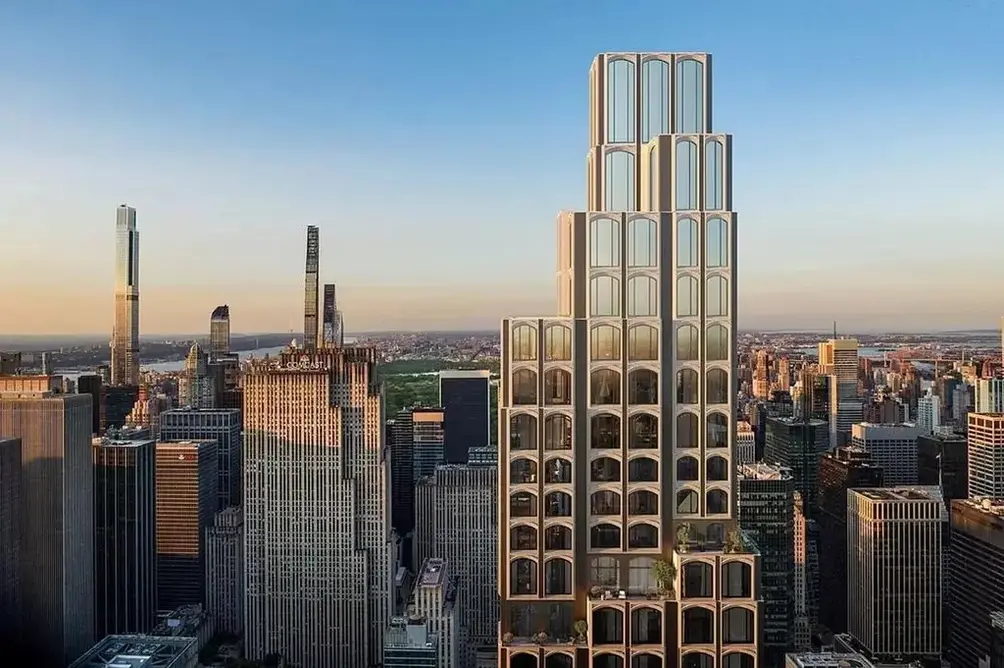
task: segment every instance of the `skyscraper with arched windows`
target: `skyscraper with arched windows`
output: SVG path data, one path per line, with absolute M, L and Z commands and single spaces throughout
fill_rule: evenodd
M 759 579 L 757 550 L 736 525 L 735 420 L 736 355 L 735 214 L 732 210 L 731 136 L 713 131 L 711 108 L 711 57 L 700 53 L 610 53 L 597 56 L 590 71 L 590 147 L 587 157 L 587 210 L 558 215 L 558 316 L 513 318 L 503 321 L 500 404 L 500 665 L 518 668 L 719 668 L 752 668 L 757 664 Z

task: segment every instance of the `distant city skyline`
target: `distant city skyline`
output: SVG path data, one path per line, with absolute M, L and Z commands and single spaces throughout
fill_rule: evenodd
M 991 328 L 1004 310 L 1004 269 L 995 254 L 1004 240 L 1004 202 L 990 196 L 1004 179 L 1004 129 L 999 122 L 1004 44 L 993 31 L 1004 19 L 1004 5 L 924 3 L 719 2 L 711 21 L 704 6 L 641 0 L 633 5 L 642 22 L 622 22 L 620 4 L 597 3 L 571 12 L 547 3 L 516 2 L 458 10 L 456 3 L 315 3 L 247 8 L 236 22 L 230 5 L 179 0 L 168 13 L 152 4 L 109 0 L 93 7 L 69 2 L 0 5 L 0 78 L 0 125 L 11 130 L 0 148 L 0 334 L 112 334 L 114 246 L 109 214 L 122 201 L 138 209 L 143 235 L 142 334 L 204 332 L 216 304 L 231 304 L 234 332 L 299 330 L 303 228 L 317 224 L 330 247 L 322 251 L 321 274 L 336 282 L 347 331 L 493 328 L 506 313 L 553 313 L 553 213 L 583 201 L 584 181 L 569 165 L 584 164 L 585 88 L 581 64 L 602 50 L 701 50 L 715 53 L 721 91 L 714 123 L 735 133 L 740 328 L 825 329 L 835 319 L 847 330 Z M 929 47 L 952 40 L 967 44 L 964 66 Z

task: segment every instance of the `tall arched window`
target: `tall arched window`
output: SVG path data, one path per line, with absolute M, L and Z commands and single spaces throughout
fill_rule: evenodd
M 683 59 L 676 62 L 676 133 L 705 133 L 704 122 L 704 64 L 694 59 Z
M 694 457 L 688 456 L 684 456 L 677 461 L 676 468 L 676 479 L 681 482 L 690 481 L 697 481 L 699 478 L 699 466 L 698 462 Z
M 617 278 L 606 275 L 601 275 L 590 278 L 590 312 L 592 316 L 603 317 L 615 317 L 620 315 L 620 283 Z
M 710 404 L 725 404 L 729 403 L 730 395 L 730 386 L 728 372 L 722 369 L 711 369 L 707 371 L 706 381 L 707 385 L 707 392 L 706 401 Z
M 620 58 L 607 61 L 606 86 L 606 118 L 607 122 L 606 143 L 633 143 L 635 139 L 635 101 L 636 97 L 635 86 L 635 64 L 629 60 Z
M 609 369 L 599 369 L 594 371 L 590 375 L 590 395 L 591 403 L 595 405 L 619 405 L 621 402 L 621 389 L 620 374 L 616 371 Z
M 642 96 L 641 121 L 642 131 L 641 142 L 647 142 L 655 136 L 670 133 L 670 112 L 669 107 L 670 93 L 669 89 L 670 79 L 669 66 L 667 62 L 657 59 L 649 59 L 642 64 Z
M 658 404 L 658 392 L 659 378 L 657 372 L 649 369 L 635 369 L 630 372 L 628 376 L 628 391 L 629 395 L 628 400 L 630 405 L 651 405 Z
M 524 558 L 519 558 L 511 562 L 510 569 L 511 594 L 516 595 L 531 595 L 536 594 L 537 588 L 537 563 L 532 560 Z
M 705 145 L 705 209 L 710 210 L 723 210 L 723 194 L 724 170 L 723 148 L 721 142 L 716 139 L 708 139 Z
M 512 417 L 510 421 L 510 450 L 516 451 L 537 450 L 537 421 L 534 416 L 527 414 L 519 414 Z
M 656 316 L 658 312 L 658 303 L 659 293 L 657 280 L 651 277 L 642 275 L 633 277 L 628 280 L 627 305 L 627 316 L 632 317 Z
M 545 405 L 567 405 L 571 403 L 572 385 L 571 373 L 564 369 L 547 369 L 544 374 L 544 401 Z
M 696 371 L 692 369 L 682 369 L 678 372 L 677 379 L 677 404 L 698 404 L 698 376 Z
M 682 218 L 677 221 L 677 246 L 676 248 L 677 260 L 676 264 L 678 268 L 689 268 L 698 266 L 699 262 L 699 235 L 697 222 L 690 218 Z
M 676 186 L 676 209 L 682 211 L 698 210 L 699 198 L 698 187 L 699 179 L 697 146 L 693 141 L 682 139 L 677 141 L 675 158 L 676 176 L 675 182 Z
M 590 331 L 590 360 L 597 361 L 619 360 L 621 357 L 621 333 L 619 329 L 611 325 L 596 325 Z
M 706 352 L 708 361 L 723 361 L 728 360 L 730 346 L 728 330 L 722 324 L 713 324 L 707 329 L 706 342 Z
M 709 414 L 707 418 L 707 448 L 724 448 L 728 446 L 729 428 L 728 417 L 723 413 L 716 411 Z
M 728 282 L 725 277 L 717 276 L 712 276 L 707 279 L 707 292 L 706 296 L 707 308 L 706 315 L 709 317 L 728 316 L 729 306 Z
M 647 325 L 635 325 L 630 328 L 628 332 L 628 359 L 632 361 L 654 361 L 659 359 L 659 335 L 658 331 L 655 327 Z
M 695 326 L 688 324 L 684 324 L 677 329 L 677 361 L 697 361 L 699 358 L 699 331 Z
M 727 267 L 729 263 L 729 236 L 728 223 L 722 218 L 716 217 L 708 220 L 706 230 L 706 244 L 707 268 Z
M 656 146 L 652 146 L 648 151 L 649 202 L 649 206 L 654 210 L 660 210 L 660 205 L 662 196 L 660 186 L 660 152 Z
M 629 449 L 658 449 L 658 417 L 647 413 L 642 413 L 631 416 L 628 427 Z
M 710 514 L 723 514 L 728 512 L 728 495 L 724 490 L 712 490 L 707 493 L 707 512 Z
M 605 154 L 605 193 L 604 202 L 606 211 L 636 211 L 636 199 L 635 195 L 636 183 L 635 174 L 636 170 L 634 153 L 624 150 L 611 150 Z
M 678 317 L 690 317 L 699 315 L 700 295 L 700 291 L 698 281 L 696 277 L 687 275 L 677 277 L 676 309 Z
M 595 268 L 619 266 L 620 262 L 620 242 L 621 238 L 619 222 L 611 218 L 602 217 L 591 219 L 590 224 L 590 265 Z
M 699 498 L 696 491 L 688 489 L 682 489 L 677 494 L 677 512 L 680 514 L 696 514 L 699 510 Z
M 515 361 L 533 361 L 537 359 L 537 329 L 531 325 L 524 324 L 513 327 L 512 334 L 512 359 Z
M 590 420 L 590 445 L 591 449 L 617 449 L 621 447 L 620 420 L 618 416 L 610 414 L 599 414 L 593 416 Z
M 676 419 L 676 447 L 681 448 L 694 448 L 698 447 L 698 435 L 699 425 L 697 416 L 693 413 L 689 412 L 683 412 L 678 415 Z
M 658 250 L 657 225 L 655 221 L 647 218 L 635 218 L 628 222 L 628 259 L 627 263 L 629 267 L 655 267 L 658 263 Z
M 571 329 L 563 325 L 555 325 L 548 325 L 545 330 L 544 351 L 544 359 L 548 361 L 571 361 Z
M 571 562 L 563 558 L 552 558 L 545 562 L 544 579 L 545 591 L 545 595 L 564 595 L 571 594 L 572 590 L 572 567 Z
M 513 405 L 537 405 L 537 373 L 529 369 L 519 369 L 512 374 L 512 401 Z
M 569 450 L 572 446 L 572 424 L 570 416 L 562 414 L 551 414 L 545 419 L 544 428 L 544 442 L 545 450 Z

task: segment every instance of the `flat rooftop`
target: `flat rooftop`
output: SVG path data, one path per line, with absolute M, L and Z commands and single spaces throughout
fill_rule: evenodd
M 942 499 L 930 489 L 922 487 L 906 487 L 902 488 L 874 488 L 856 489 L 852 491 L 873 500 L 904 501 L 918 500 L 935 501 L 941 501 Z
M 740 476 L 751 479 L 764 480 L 782 480 L 791 478 L 791 472 L 789 468 L 762 463 L 741 464 L 738 468 Z
M 181 668 L 187 665 L 196 652 L 196 637 L 167 637 L 144 635 L 112 635 L 103 639 L 77 660 L 70 664 L 69 668 Z
M 790 653 L 786 655 L 787 665 L 794 665 L 800 668 L 835 668 L 846 665 L 852 668 L 873 668 L 873 664 L 857 653 L 810 652 Z
M 417 580 L 418 586 L 427 587 L 435 587 L 442 586 L 445 582 L 446 560 L 438 558 L 428 558 L 424 562 L 420 573 Z
M 147 438 L 114 438 L 106 436 L 91 439 L 93 447 L 118 448 L 137 448 L 157 443 L 155 439 Z
M 957 504 L 999 517 L 1004 517 L 1004 500 L 987 498 L 971 498 L 965 499 L 954 500 L 952 505 Z

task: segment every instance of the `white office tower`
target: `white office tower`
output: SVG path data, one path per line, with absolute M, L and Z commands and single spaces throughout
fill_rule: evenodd
M 909 423 L 897 424 L 881 424 L 862 422 L 852 426 L 852 444 L 863 448 L 871 454 L 873 463 L 882 467 L 884 483 L 889 486 L 906 485 L 915 485 L 918 481 L 918 471 L 917 438 L 924 433 L 916 424 Z
M 989 414 L 971 413 L 968 417 L 967 437 L 969 494 L 970 498 L 1004 499 L 1004 414 Z
M 437 668 L 463 668 L 473 656 L 467 641 L 464 622 L 457 605 L 458 593 L 456 578 L 451 575 L 448 569 L 448 563 L 442 559 L 433 558 L 424 561 L 417 576 L 412 595 L 412 600 L 409 612 L 426 620 L 429 632 L 434 633 L 438 640 L 438 655 Z
M 858 396 L 858 374 L 859 366 L 857 339 L 831 339 L 818 344 L 819 374 L 830 376 L 830 447 L 833 448 L 843 444 L 849 438 L 852 424 L 863 420 L 864 404 Z
M 896 657 L 915 659 L 940 657 L 942 644 L 943 542 L 948 516 L 942 495 L 938 487 L 848 489 L 848 567 L 847 571 L 848 603 L 848 632 L 877 660 L 890 660 Z
M 489 649 L 496 654 L 499 613 L 497 589 L 498 509 L 497 466 L 493 463 L 480 464 L 473 458 L 469 465 L 449 465 L 437 467 L 435 473 L 420 480 L 416 487 L 416 563 L 421 564 L 427 559 L 435 557 L 445 560 L 450 566 L 450 571 L 459 581 L 461 614 L 466 623 L 469 644 L 477 650 Z
M 371 348 L 323 348 L 304 351 L 290 348 L 277 357 L 250 362 L 244 375 L 245 535 L 246 585 L 245 620 L 246 654 L 255 661 L 275 652 L 294 668 L 363 667 L 380 665 L 390 608 L 391 586 L 388 472 L 383 450 L 382 399 L 375 375 L 377 352 Z
M 975 391 L 974 412 L 979 413 L 1004 413 L 1004 377 L 995 377 L 991 378 L 978 378 L 975 385 Z
M 916 424 L 921 434 L 926 435 L 934 433 L 938 430 L 941 424 L 940 417 L 940 408 L 941 410 L 940 398 L 929 389 L 925 395 L 918 400 L 917 417 Z
M 214 525 L 206 530 L 206 608 L 214 617 L 216 630 L 239 636 L 243 634 L 244 614 L 244 554 L 243 517 L 240 507 L 231 507 L 216 513 Z
M 747 421 L 739 421 L 737 424 L 736 449 L 736 463 L 738 466 L 755 463 L 755 434 L 751 424 Z

